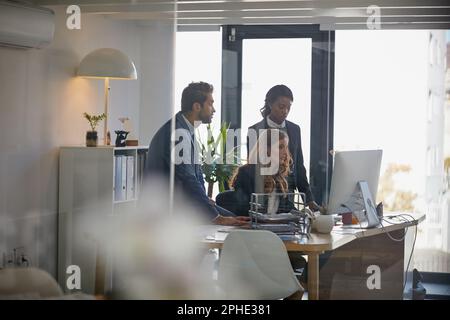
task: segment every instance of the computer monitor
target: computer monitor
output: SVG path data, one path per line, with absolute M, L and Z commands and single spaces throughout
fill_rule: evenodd
M 338 213 L 342 205 L 348 202 L 354 193 L 359 181 L 366 181 L 373 201 L 376 201 L 382 154 L 382 150 L 365 150 L 361 151 L 344 151 L 335 153 L 333 175 L 332 173 L 331 187 L 327 210 L 328 214 Z

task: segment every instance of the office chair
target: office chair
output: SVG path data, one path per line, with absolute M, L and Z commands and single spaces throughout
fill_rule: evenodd
M 235 206 L 236 201 L 235 196 L 235 192 L 232 190 L 227 190 L 223 192 L 222 192 L 217 195 L 215 200 L 217 205 L 218 205 L 232 212 L 235 212 L 236 208 L 236 204 Z
M 292 298 L 301 299 L 304 290 L 298 281 L 295 275 L 288 257 L 286 249 L 281 239 L 272 232 L 263 230 L 236 230 L 231 232 L 225 239 L 222 252 L 219 260 L 218 277 L 218 284 L 223 294 L 223 299 L 277 299 Z
M 237 192 L 234 190 L 227 190 L 220 193 L 216 197 L 216 203 L 217 205 L 230 211 L 239 216 L 248 216 L 248 207 L 249 199 L 242 195 L 242 193 Z

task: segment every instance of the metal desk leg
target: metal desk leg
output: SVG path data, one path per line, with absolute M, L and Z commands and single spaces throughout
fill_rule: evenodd
M 317 253 L 311 253 L 309 254 L 308 255 L 308 299 L 311 300 L 319 300 L 319 254 Z

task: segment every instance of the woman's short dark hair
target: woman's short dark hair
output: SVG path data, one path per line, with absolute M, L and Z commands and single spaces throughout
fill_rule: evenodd
M 293 96 L 292 92 L 287 86 L 283 85 L 274 85 L 267 93 L 265 99 L 265 103 L 264 107 L 259 110 L 264 118 L 270 114 L 271 110 L 270 105 L 276 101 L 279 97 L 286 97 L 293 101 Z
M 192 82 L 184 89 L 182 93 L 181 106 L 181 111 L 184 113 L 191 111 L 194 103 L 199 103 L 203 105 L 207 98 L 209 93 L 213 93 L 213 87 L 211 84 L 204 82 Z

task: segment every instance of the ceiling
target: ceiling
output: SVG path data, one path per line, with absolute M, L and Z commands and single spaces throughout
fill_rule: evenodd
M 319 24 L 322 30 L 368 29 L 368 16 L 373 15 L 372 23 L 378 18 L 376 10 L 379 9 L 379 20 L 381 29 L 450 29 L 450 0 L 323 0 L 286 0 L 282 1 L 262 0 L 182 0 L 175 1 L 150 0 L 36 0 L 32 2 L 39 5 L 62 5 L 67 6 L 75 3 L 80 6 L 82 14 L 90 14 L 105 15 L 112 19 L 133 20 L 141 23 L 159 21 L 176 21 L 179 29 L 196 29 L 200 30 L 215 29 L 221 25 L 238 24 Z M 371 9 L 373 5 L 379 7 Z

